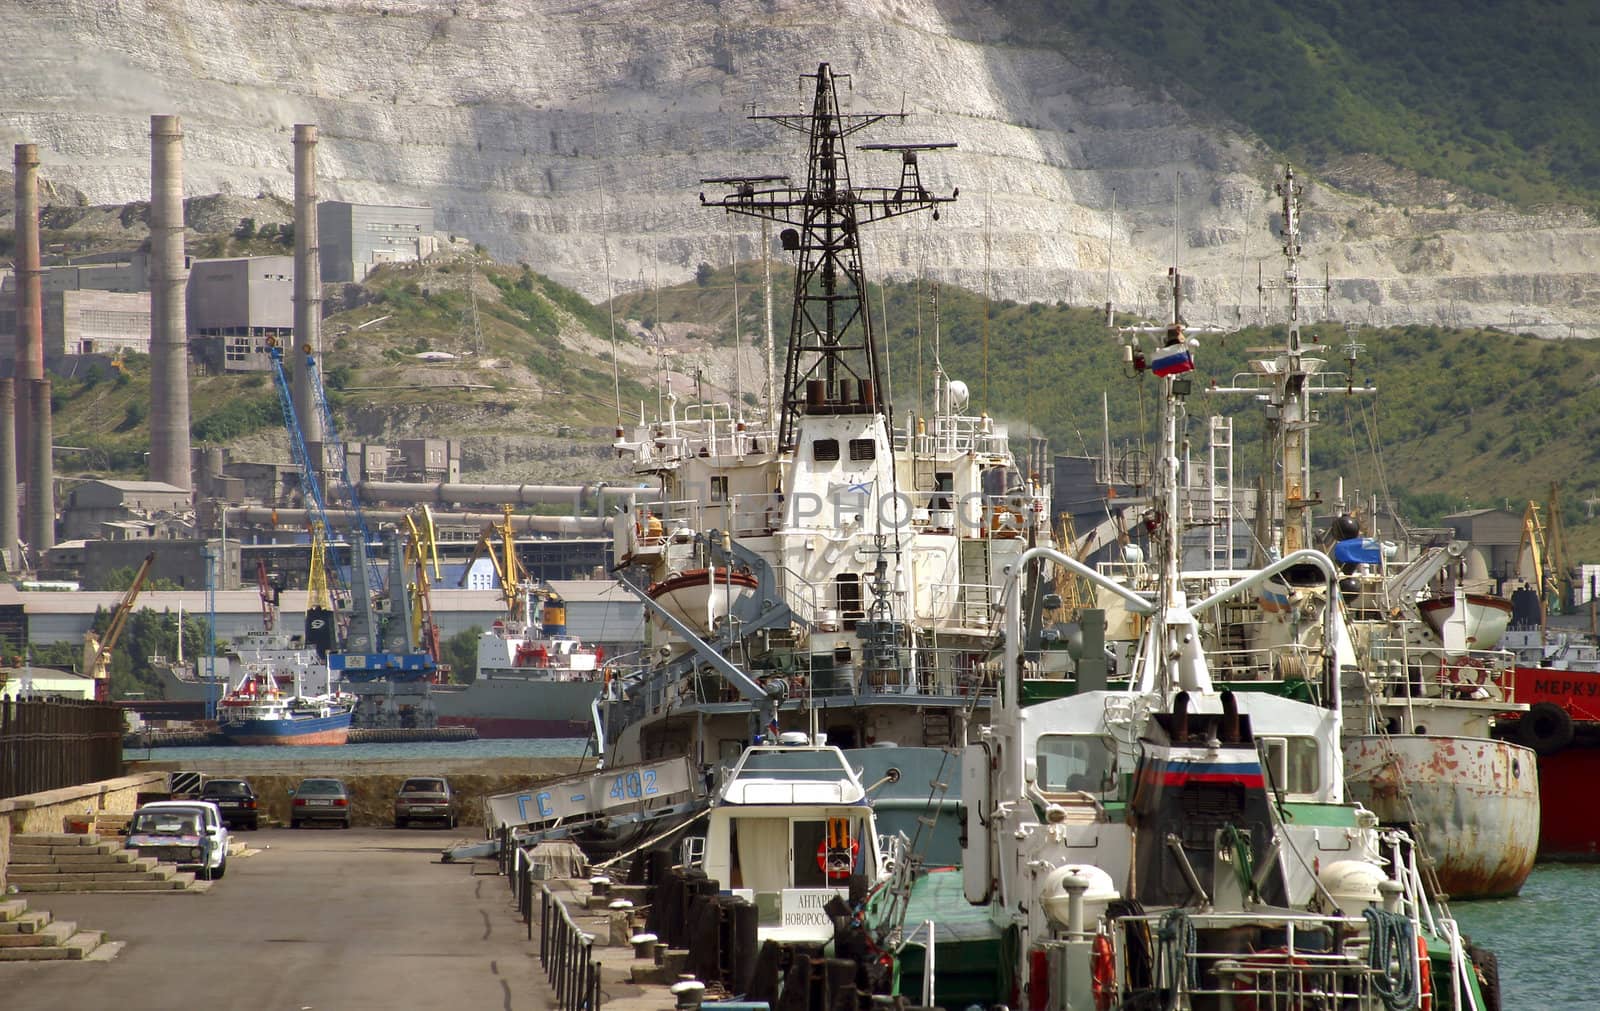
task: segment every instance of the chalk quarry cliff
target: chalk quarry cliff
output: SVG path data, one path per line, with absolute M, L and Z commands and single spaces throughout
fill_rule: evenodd
M 291 195 L 292 124 L 318 123 L 322 195 L 342 200 L 433 205 L 439 229 L 484 243 L 498 260 L 522 261 L 595 299 L 617 291 L 690 276 L 698 263 L 759 256 L 760 232 L 697 204 L 702 178 L 741 173 L 802 174 L 798 135 L 746 118 L 749 112 L 799 111 L 806 95 L 797 78 L 825 61 L 851 77 L 851 109 L 915 114 L 866 139 L 894 142 L 956 140 L 958 149 L 925 157 L 923 179 L 962 196 L 940 219 L 882 225 L 869 234 L 868 273 L 932 278 L 1009 298 L 1099 304 L 1111 293 L 1119 309 L 1161 313 L 1164 275 L 1175 257 L 1187 279 L 1191 321 L 1255 319 L 1257 264 L 1277 270 L 1273 153 L 1235 126 L 1148 90 L 1134 68 L 1087 48 L 1066 56 L 1030 46 L 992 5 L 952 0 L 63 0 L 0 5 L 0 35 L 8 39 L 0 141 L 39 144 L 44 178 L 99 204 L 148 198 L 148 115 L 175 112 L 184 119 L 186 194 Z M 1550 336 L 1600 335 L 1600 228 L 1581 211 L 1517 212 L 1355 159 L 1308 182 L 1304 238 L 1308 274 L 1332 276 L 1335 315 L 1357 322 L 1509 323 Z M 890 183 L 899 175 L 892 153 L 852 154 L 857 183 Z

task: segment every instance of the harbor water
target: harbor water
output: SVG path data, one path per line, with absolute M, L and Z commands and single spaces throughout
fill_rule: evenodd
M 1503 1005 L 1506 1010 L 1600 1008 L 1600 938 L 1593 929 L 1594 911 L 1600 900 L 1600 865 L 1543 863 L 1537 865 L 1517 898 L 1451 904 L 1462 930 L 1473 942 L 1494 952 L 1499 960 Z

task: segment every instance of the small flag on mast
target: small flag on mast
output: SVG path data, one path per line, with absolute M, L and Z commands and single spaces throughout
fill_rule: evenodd
M 1165 346 L 1155 353 L 1151 361 L 1151 369 L 1156 376 L 1166 377 L 1192 371 L 1194 367 L 1193 357 L 1187 344 L 1182 341 Z

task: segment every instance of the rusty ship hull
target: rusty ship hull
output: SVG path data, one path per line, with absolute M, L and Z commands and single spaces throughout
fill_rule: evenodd
M 1368 735 L 1347 739 L 1344 748 L 1348 794 L 1391 824 L 1417 823 L 1435 865 L 1441 889 L 1453 899 L 1497 898 L 1517 895 L 1533 866 L 1540 847 L 1540 767 L 1534 750 L 1512 742 L 1485 738 L 1424 735 Z

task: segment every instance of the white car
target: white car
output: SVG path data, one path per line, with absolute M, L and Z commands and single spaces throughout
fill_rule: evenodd
M 134 813 L 128 827 L 125 845 L 142 856 L 149 856 L 184 867 L 194 867 L 200 880 L 221 879 L 226 871 L 230 836 L 219 807 L 213 802 L 185 800 L 153 802 L 143 805 Z

